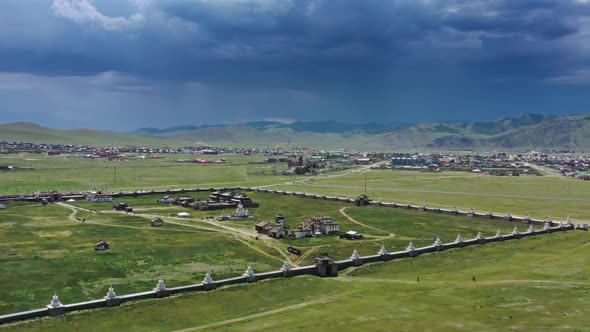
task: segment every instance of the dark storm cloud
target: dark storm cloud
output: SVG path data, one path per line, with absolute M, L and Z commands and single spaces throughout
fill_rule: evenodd
M 495 0 L 365 0 L 127 0 L 45 0 L 34 3 L 9 0 L 0 2 L 0 72 L 18 75 L 19 80 L 45 92 L 37 95 L 53 96 L 50 105 L 73 111 L 78 108 L 99 109 L 105 95 L 112 99 L 113 114 L 125 109 L 134 114 L 143 112 L 144 125 L 173 121 L 162 115 L 161 108 L 170 108 L 191 122 L 236 121 L 270 117 L 315 119 L 337 117 L 347 121 L 359 121 L 411 115 L 413 121 L 493 117 L 495 111 L 500 115 L 528 112 L 552 112 L 548 102 L 538 103 L 533 95 L 557 95 L 569 85 L 582 85 L 590 82 L 587 41 L 590 36 L 590 2 L 578 0 Z M 35 113 L 36 107 L 12 92 L 11 103 Z M 577 100 L 568 104 L 585 107 L 587 103 L 577 88 L 568 95 Z M 202 117 L 211 109 L 221 110 L 211 119 Z M 476 103 L 483 95 L 488 102 L 484 107 Z M 525 107 L 508 108 L 514 102 Z

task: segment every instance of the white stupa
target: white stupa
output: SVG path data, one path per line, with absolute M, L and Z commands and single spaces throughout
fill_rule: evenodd
M 530 215 L 527 213 L 523 219 L 523 220 L 528 221 L 532 220 L 531 219 Z
M 510 220 L 511 218 L 512 220 L 512 216 L 510 212 L 508 212 L 505 217 Z
M 569 215 L 566 219 L 565 225 L 570 226 L 572 225 L 572 220 L 570 216 Z
M 290 267 L 287 261 L 286 260 L 281 268 L 281 270 L 285 272 L 290 270 Z
M 462 243 L 463 241 L 461 234 L 458 234 L 455 241 L 457 243 Z
M 378 252 L 379 255 L 387 255 L 388 253 L 384 245 L 383 243 L 379 251 Z
M 439 236 L 436 236 L 436 238 L 433 245 L 437 247 L 438 247 L 442 246 L 442 242 Z
M 249 278 L 254 277 L 255 275 L 255 274 L 250 264 L 249 266 L 248 264 L 247 269 L 243 275 Z
M 60 301 L 57 295 L 55 292 L 50 303 L 47 307 L 52 308 L 58 308 L 63 306 L 63 305 Z
M 157 292 L 162 291 L 166 291 L 167 289 L 165 285 L 163 280 L 161 279 L 160 279 L 157 284 L 156 288 L 153 290 Z
M 112 300 L 116 298 L 117 296 L 115 292 L 113 287 L 111 286 L 108 291 L 105 297 L 105 299 L 110 300 Z
M 358 260 L 360 257 L 360 256 L 356 248 L 355 248 L 350 258 L 354 260 Z
M 554 222 L 553 221 L 551 217 L 549 215 L 545 220 L 545 222 L 550 223 Z
M 534 232 L 534 228 L 532 224 L 529 226 L 528 232 L 530 233 Z
M 496 238 L 502 238 L 502 234 L 501 234 L 500 230 L 497 230 L 496 234 L 495 235 Z
M 405 206 L 408 208 L 412 207 L 411 206 L 410 202 L 408 202 L 410 201 L 406 202 Z
M 483 235 L 482 235 L 481 231 L 478 231 L 477 236 L 476 234 L 476 239 L 479 240 L 484 239 Z
M 472 208 L 471 207 L 468 213 L 470 215 L 474 215 L 475 213 L 474 209 Z
M 415 246 L 414 246 L 413 242 L 410 242 L 406 249 L 406 250 L 411 252 L 415 250 Z
M 518 235 L 520 234 L 517 227 L 515 226 L 512 232 L 513 235 Z
M 206 273 L 206 275 L 204 279 L 203 280 L 203 284 L 212 284 L 213 282 L 213 280 L 210 273 Z
M 487 215 L 488 216 L 493 216 L 493 214 L 491 210 L 492 209 L 488 210 Z
M 545 222 L 543 228 L 543 230 L 548 230 L 550 228 L 550 224 L 547 222 Z
M 453 206 L 452 212 L 454 213 L 458 213 L 458 210 L 456 206 Z
M 246 208 L 245 210 L 243 206 L 240 202 L 235 210 L 231 215 L 232 218 L 246 219 L 250 218 L 249 212 Z

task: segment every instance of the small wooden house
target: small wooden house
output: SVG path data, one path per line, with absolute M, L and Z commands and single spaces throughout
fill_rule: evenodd
M 152 227 L 156 227 L 163 226 L 164 222 L 160 217 L 156 217 L 151 221 L 151 225 Z
M 266 221 L 261 221 L 255 225 L 255 229 L 258 233 L 262 233 L 267 234 L 269 230 L 273 227 L 270 222 Z
M 102 240 L 98 241 L 100 242 L 95 243 L 94 247 L 95 249 L 95 251 L 101 251 L 110 249 L 110 245 L 108 241 Z
M 288 234 L 288 229 L 282 226 L 274 226 L 268 230 L 268 235 L 269 237 L 279 239 L 287 236 Z

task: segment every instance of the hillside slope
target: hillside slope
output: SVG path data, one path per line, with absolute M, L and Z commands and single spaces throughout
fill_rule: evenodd
M 147 146 L 152 147 L 175 146 L 181 145 L 178 141 L 173 140 L 149 137 L 134 136 L 109 132 L 105 132 L 88 129 L 62 130 L 54 129 L 43 127 L 33 123 L 25 122 L 0 124 L 0 141 L 14 141 L 40 143 L 67 144 L 77 144 L 99 146 Z
M 98 145 L 140 145 L 151 146 L 208 145 L 254 147 L 303 147 L 323 149 L 351 148 L 365 150 L 513 150 L 563 150 L 590 151 L 590 114 L 564 116 L 524 114 L 518 117 L 504 118 L 487 122 L 457 123 L 427 123 L 410 126 L 400 126 L 395 129 L 384 129 L 394 124 L 349 124 L 334 122 L 298 122 L 289 124 L 267 121 L 252 122 L 235 125 L 211 125 L 195 126 L 187 125 L 163 129 L 151 128 L 138 129 L 133 135 L 97 131 L 89 129 L 67 130 L 56 130 L 29 123 L 0 124 L 0 140 Z

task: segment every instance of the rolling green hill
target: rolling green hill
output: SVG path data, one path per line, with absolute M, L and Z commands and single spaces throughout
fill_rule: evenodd
M 43 127 L 33 123 L 27 122 L 19 122 L 15 123 L 0 124 L 0 141 L 13 141 L 39 143 L 66 144 L 77 144 L 97 146 L 147 146 L 151 147 L 178 146 L 180 142 L 173 140 L 141 136 L 134 136 L 109 132 L 98 131 L 90 129 L 60 130 Z

